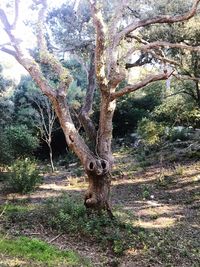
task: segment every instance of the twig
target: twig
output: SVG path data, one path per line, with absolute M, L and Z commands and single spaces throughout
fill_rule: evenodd
M 0 217 L 1 217 L 7 208 L 7 202 L 3 210 L 0 215 Z
M 30 235 L 41 235 L 41 233 L 30 233 Z
M 61 233 L 55 237 L 49 241 L 48 242 L 49 245 L 51 243 L 60 237 L 60 236 L 64 234 L 62 233 Z

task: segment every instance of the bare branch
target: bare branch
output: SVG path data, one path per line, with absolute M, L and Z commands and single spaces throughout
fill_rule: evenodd
M 151 49 L 160 49 L 161 47 L 166 48 L 173 48 L 186 49 L 192 51 L 200 51 L 200 46 L 191 46 L 187 45 L 184 43 L 172 43 L 164 41 L 156 41 L 151 43 L 145 42 L 147 43 L 143 45 L 139 45 L 134 47 L 129 50 L 125 56 L 121 59 L 119 60 L 122 60 L 128 57 L 137 51 L 143 51 L 150 52 Z
M 199 99 L 194 95 L 194 93 L 183 90 L 181 90 L 177 92 L 166 96 L 164 97 L 167 98 L 181 94 L 186 94 L 193 98 L 195 100 Z
M 111 100 L 113 100 L 120 97 L 124 95 L 135 91 L 146 86 L 147 85 L 153 82 L 161 80 L 165 80 L 169 78 L 172 74 L 173 72 L 169 73 L 164 73 L 152 75 L 147 76 L 145 79 L 133 85 L 129 85 L 123 88 L 123 89 L 112 94 L 111 95 Z
M 155 52 L 157 51 L 155 51 L 151 50 L 147 52 L 150 53 L 152 56 L 165 64 L 168 63 L 175 66 L 181 66 L 181 64 L 174 60 L 167 58 L 164 54 L 163 52 L 161 55 L 157 55 L 159 54 Z
M 5 13 L 4 10 L 0 9 L 0 19 L 3 25 L 6 32 L 10 30 L 11 30 L 11 26 Z
M 12 29 L 15 29 L 17 22 L 19 14 L 19 1 L 21 0 L 15 0 L 15 17 L 13 22 L 11 26 Z
M 140 57 L 133 63 L 127 63 L 125 64 L 125 68 L 128 69 L 139 66 L 142 66 L 146 64 L 151 63 L 153 58 L 148 56 L 148 54 L 141 53 Z
M 167 48 L 176 48 L 185 49 L 193 51 L 200 51 L 200 46 L 191 46 L 187 45 L 184 43 L 172 43 L 164 41 L 154 41 L 156 42 L 152 42 L 145 45 L 140 48 L 140 49 L 145 51 L 146 50 L 151 49 L 155 48 L 154 49 L 162 47 Z
M 5 10 L 0 9 L 0 20 L 2 23 L 4 27 L 4 29 L 8 36 L 10 40 L 11 46 L 15 49 L 17 56 L 18 56 L 22 57 L 23 55 L 22 51 L 21 51 L 20 47 L 19 43 L 20 45 L 21 40 L 17 39 L 13 34 L 12 31 L 12 27 L 8 20 L 7 16 L 4 11 Z M 6 49 L 2 50 L 1 48 L 2 51 L 7 52 L 9 53 L 7 54 L 10 54 L 14 56 L 14 55 L 11 50 L 11 54 L 10 51 Z
M 179 80 L 190 80 L 200 82 L 200 78 L 191 76 L 183 75 L 179 75 L 174 73 L 173 76 Z
M 0 50 L 16 58 L 17 57 L 17 53 L 13 50 L 9 49 L 5 47 L 1 47 Z
M 150 19 L 140 20 L 129 25 L 120 32 L 118 34 L 116 37 L 115 41 L 115 45 L 117 46 L 122 38 L 129 33 L 141 27 L 142 27 L 154 24 L 158 24 L 169 23 L 167 24 L 173 23 L 185 21 L 189 19 L 195 15 L 200 0 L 195 0 L 191 9 L 186 13 L 182 15 L 172 16 L 166 15 L 162 16 L 158 16 Z

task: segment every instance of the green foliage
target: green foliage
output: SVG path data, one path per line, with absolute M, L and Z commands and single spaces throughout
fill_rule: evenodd
M 37 165 L 36 162 L 30 159 L 26 158 L 27 159 L 19 159 L 14 162 L 10 169 L 10 174 L 7 182 L 8 186 L 9 189 L 14 192 L 21 193 L 27 193 L 33 191 L 37 184 L 41 182 L 41 178 L 37 169 Z
M 14 114 L 14 104 L 10 97 L 3 97 L 3 95 L 0 99 L 0 115 L 1 113 L 0 120 L 0 127 L 4 127 L 12 122 Z
M 90 239 L 94 239 L 104 247 L 109 245 L 115 254 L 120 255 L 129 247 L 129 241 L 134 233 L 134 227 L 128 223 L 124 223 L 118 216 L 115 220 L 111 220 L 105 212 L 100 213 L 102 214 L 92 213 L 88 216 L 86 209 L 82 202 L 78 199 L 72 199 L 66 195 L 64 195 L 56 199 L 51 199 L 46 202 L 39 212 L 40 220 L 49 227 L 56 229 L 61 232 L 66 232 L 70 234 L 75 234 L 79 235 L 84 236 Z
M 39 146 L 39 141 L 37 137 L 33 135 L 30 129 L 25 125 L 13 125 L 9 127 L 8 126 L 5 130 L 5 133 L 7 137 L 9 145 L 12 149 L 14 158 L 16 158 L 22 156 L 28 156 L 32 154 L 33 154 L 34 150 Z
M 14 155 L 13 150 L 15 148 L 11 147 L 11 146 L 9 142 L 8 137 L 6 133 L 3 128 L 0 128 L 1 133 L 0 134 L 0 164 L 3 165 L 9 164 L 13 159 L 14 158 L 13 153 Z
M 57 248 L 45 242 L 35 238 L 31 239 L 26 237 L 20 237 L 16 239 L 11 239 L 2 237 L 0 241 L 0 252 L 10 256 L 21 257 L 22 259 L 26 259 L 36 261 L 36 263 L 45 263 L 45 266 L 72 266 L 90 266 L 89 262 L 81 257 L 76 253 L 70 250 L 66 251 L 61 251 Z
M 159 82 L 159 83 L 147 86 L 146 88 L 142 89 L 138 93 L 128 95 L 119 100 L 114 116 L 113 120 L 114 136 L 123 136 L 128 134 L 126 133 L 132 133 L 136 129 L 138 122 L 142 120 L 142 118 L 149 116 L 149 113 L 153 111 L 155 107 L 161 103 L 163 88 L 164 85 L 163 82 Z
M 149 119 L 145 118 L 139 123 L 138 128 L 138 130 L 137 128 L 138 133 L 141 137 L 145 145 L 157 145 L 159 144 L 164 133 L 164 129 L 165 129 L 163 125 Z
M 168 137 L 171 142 L 173 142 L 177 140 L 185 141 L 189 139 L 188 130 L 184 128 L 182 129 L 172 128 L 169 133 Z
M 1 129 L 0 140 L 0 163 L 3 164 L 9 164 L 15 159 L 19 157 L 24 157 L 33 155 L 34 151 L 36 150 L 39 145 L 39 141 L 37 137 L 33 135 L 26 125 L 12 125 L 4 128 L 0 128 Z
M 68 89 L 68 95 L 67 95 L 69 103 L 71 104 L 74 109 L 79 109 L 81 106 L 81 101 L 79 100 L 82 100 L 85 94 L 85 92 L 80 88 L 82 87 L 77 86 L 77 81 L 73 81 L 70 85 Z
M 166 98 L 162 103 L 162 104 L 157 106 L 152 113 L 152 116 L 156 121 L 160 122 L 164 122 L 165 124 L 172 125 L 181 125 L 198 127 L 200 124 L 200 112 L 199 108 L 196 104 L 191 98 L 180 94 L 175 96 Z M 171 93 L 175 91 L 180 89 L 175 87 Z M 190 86 L 191 90 L 193 89 Z
M 6 91 L 6 89 L 8 89 L 13 84 L 11 80 L 5 78 L 2 73 L 3 72 L 3 68 L 0 64 L 0 95 L 1 97 L 2 93 Z

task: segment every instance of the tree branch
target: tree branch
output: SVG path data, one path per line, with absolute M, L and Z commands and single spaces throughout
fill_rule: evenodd
M 170 95 L 165 96 L 165 98 L 167 98 L 181 94 L 186 94 L 193 98 L 193 99 L 197 101 L 197 97 L 192 93 L 182 90 L 180 91 L 179 91 Z
M 13 50 L 9 49 L 5 47 L 1 47 L 0 50 L 16 58 L 17 57 L 17 53 Z
M 88 78 L 88 83 L 86 95 L 84 104 L 81 109 L 81 111 L 78 117 L 86 132 L 88 136 L 93 143 L 95 143 L 96 139 L 96 135 L 97 135 L 95 127 L 90 117 L 90 114 L 92 110 L 93 101 L 95 88 L 96 88 L 95 77 L 94 58 L 94 52 L 92 52 L 91 55 L 90 62 L 90 66 Z
M 6 32 L 10 30 L 11 30 L 11 26 L 5 13 L 4 10 L 0 9 L 0 19 L 3 25 Z
M 152 49 L 156 49 L 161 47 L 168 48 L 176 48 L 185 49 L 193 51 L 200 51 L 200 46 L 191 46 L 187 45 L 184 43 L 174 43 L 163 41 L 154 41 L 156 42 L 152 42 L 147 44 L 140 47 L 140 49 L 144 51 L 147 50 Z
M 93 20 L 96 31 L 96 39 L 95 56 L 95 60 L 96 76 L 98 83 L 102 85 L 107 86 L 108 81 L 107 81 L 106 77 L 105 68 L 105 58 L 104 60 L 105 47 L 106 35 L 105 37 L 106 28 L 104 23 L 102 14 L 100 10 L 100 9 L 97 8 L 97 1 L 95 0 L 89 0 L 90 3 Z
M 15 29 L 17 22 L 19 14 L 19 1 L 21 0 L 15 0 L 15 15 L 14 20 L 11 26 L 11 29 Z
M 139 51 L 149 52 L 152 53 L 151 50 L 154 49 L 160 49 L 161 47 L 166 48 L 173 48 L 186 49 L 192 51 L 200 51 L 200 46 L 190 46 L 183 43 L 172 43 L 164 41 L 157 41 L 153 42 L 150 43 L 146 42 L 145 43 L 145 44 L 137 46 L 134 47 L 130 49 L 124 57 L 119 60 L 122 60 L 132 55 L 134 52 Z M 155 51 L 154 52 L 155 54 Z
M 128 69 L 139 66 L 142 66 L 146 64 L 151 63 L 153 58 L 148 56 L 148 54 L 141 53 L 140 57 L 133 63 L 127 63 L 125 64 L 125 68 Z
M 180 80 L 190 80 L 200 82 L 200 78 L 191 76 L 183 75 L 173 74 L 174 77 Z
M 117 35 L 115 39 L 115 45 L 117 46 L 123 37 L 129 33 L 141 27 L 142 27 L 154 24 L 158 24 L 169 23 L 167 24 L 174 23 L 184 21 L 189 19 L 193 16 L 195 15 L 200 0 L 195 0 L 192 7 L 191 8 L 188 12 L 182 15 L 172 16 L 166 15 L 162 16 L 158 16 L 150 19 L 141 20 L 132 23 L 126 27 L 120 32 Z
M 123 89 L 112 94 L 111 95 L 111 100 L 117 99 L 118 98 L 124 95 L 135 91 L 139 89 L 144 87 L 150 83 L 161 80 L 165 80 L 169 78 L 172 74 L 173 72 L 169 73 L 163 73 L 154 75 L 150 75 L 145 78 L 144 80 L 137 83 L 133 85 L 129 85 L 123 88 Z
M 45 15 L 47 7 L 47 0 L 41 0 L 38 4 L 42 4 L 42 8 L 40 10 L 38 14 L 38 18 L 37 39 L 40 55 L 40 59 L 42 63 L 50 65 L 60 79 L 59 90 L 58 88 L 58 93 L 66 96 L 66 90 L 71 82 L 71 77 L 67 69 L 63 67 L 61 63 L 55 58 L 53 54 L 52 54 L 48 51 L 44 32 L 43 33 L 44 21 Z

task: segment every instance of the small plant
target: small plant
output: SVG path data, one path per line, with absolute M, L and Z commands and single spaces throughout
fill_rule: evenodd
M 183 166 L 182 166 L 179 164 L 178 164 L 174 166 L 174 175 L 183 175 L 184 171 Z
M 186 141 L 189 139 L 188 130 L 183 128 L 184 129 L 179 129 L 175 128 L 171 130 L 169 134 L 169 137 L 168 137 L 171 142 L 173 142 L 177 140 Z
M 13 192 L 20 193 L 22 194 L 30 192 L 34 190 L 37 184 L 41 182 L 41 178 L 38 171 L 36 162 L 28 158 L 24 159 L 17 159 L 11 167 L 11 171 L 7 182 L 8 184 L 9 189 Z
M 143 187 L 142 195 L 143 199 L 149 199 L 150 197 L 150 192 L 148 187 L 146 186 Z

